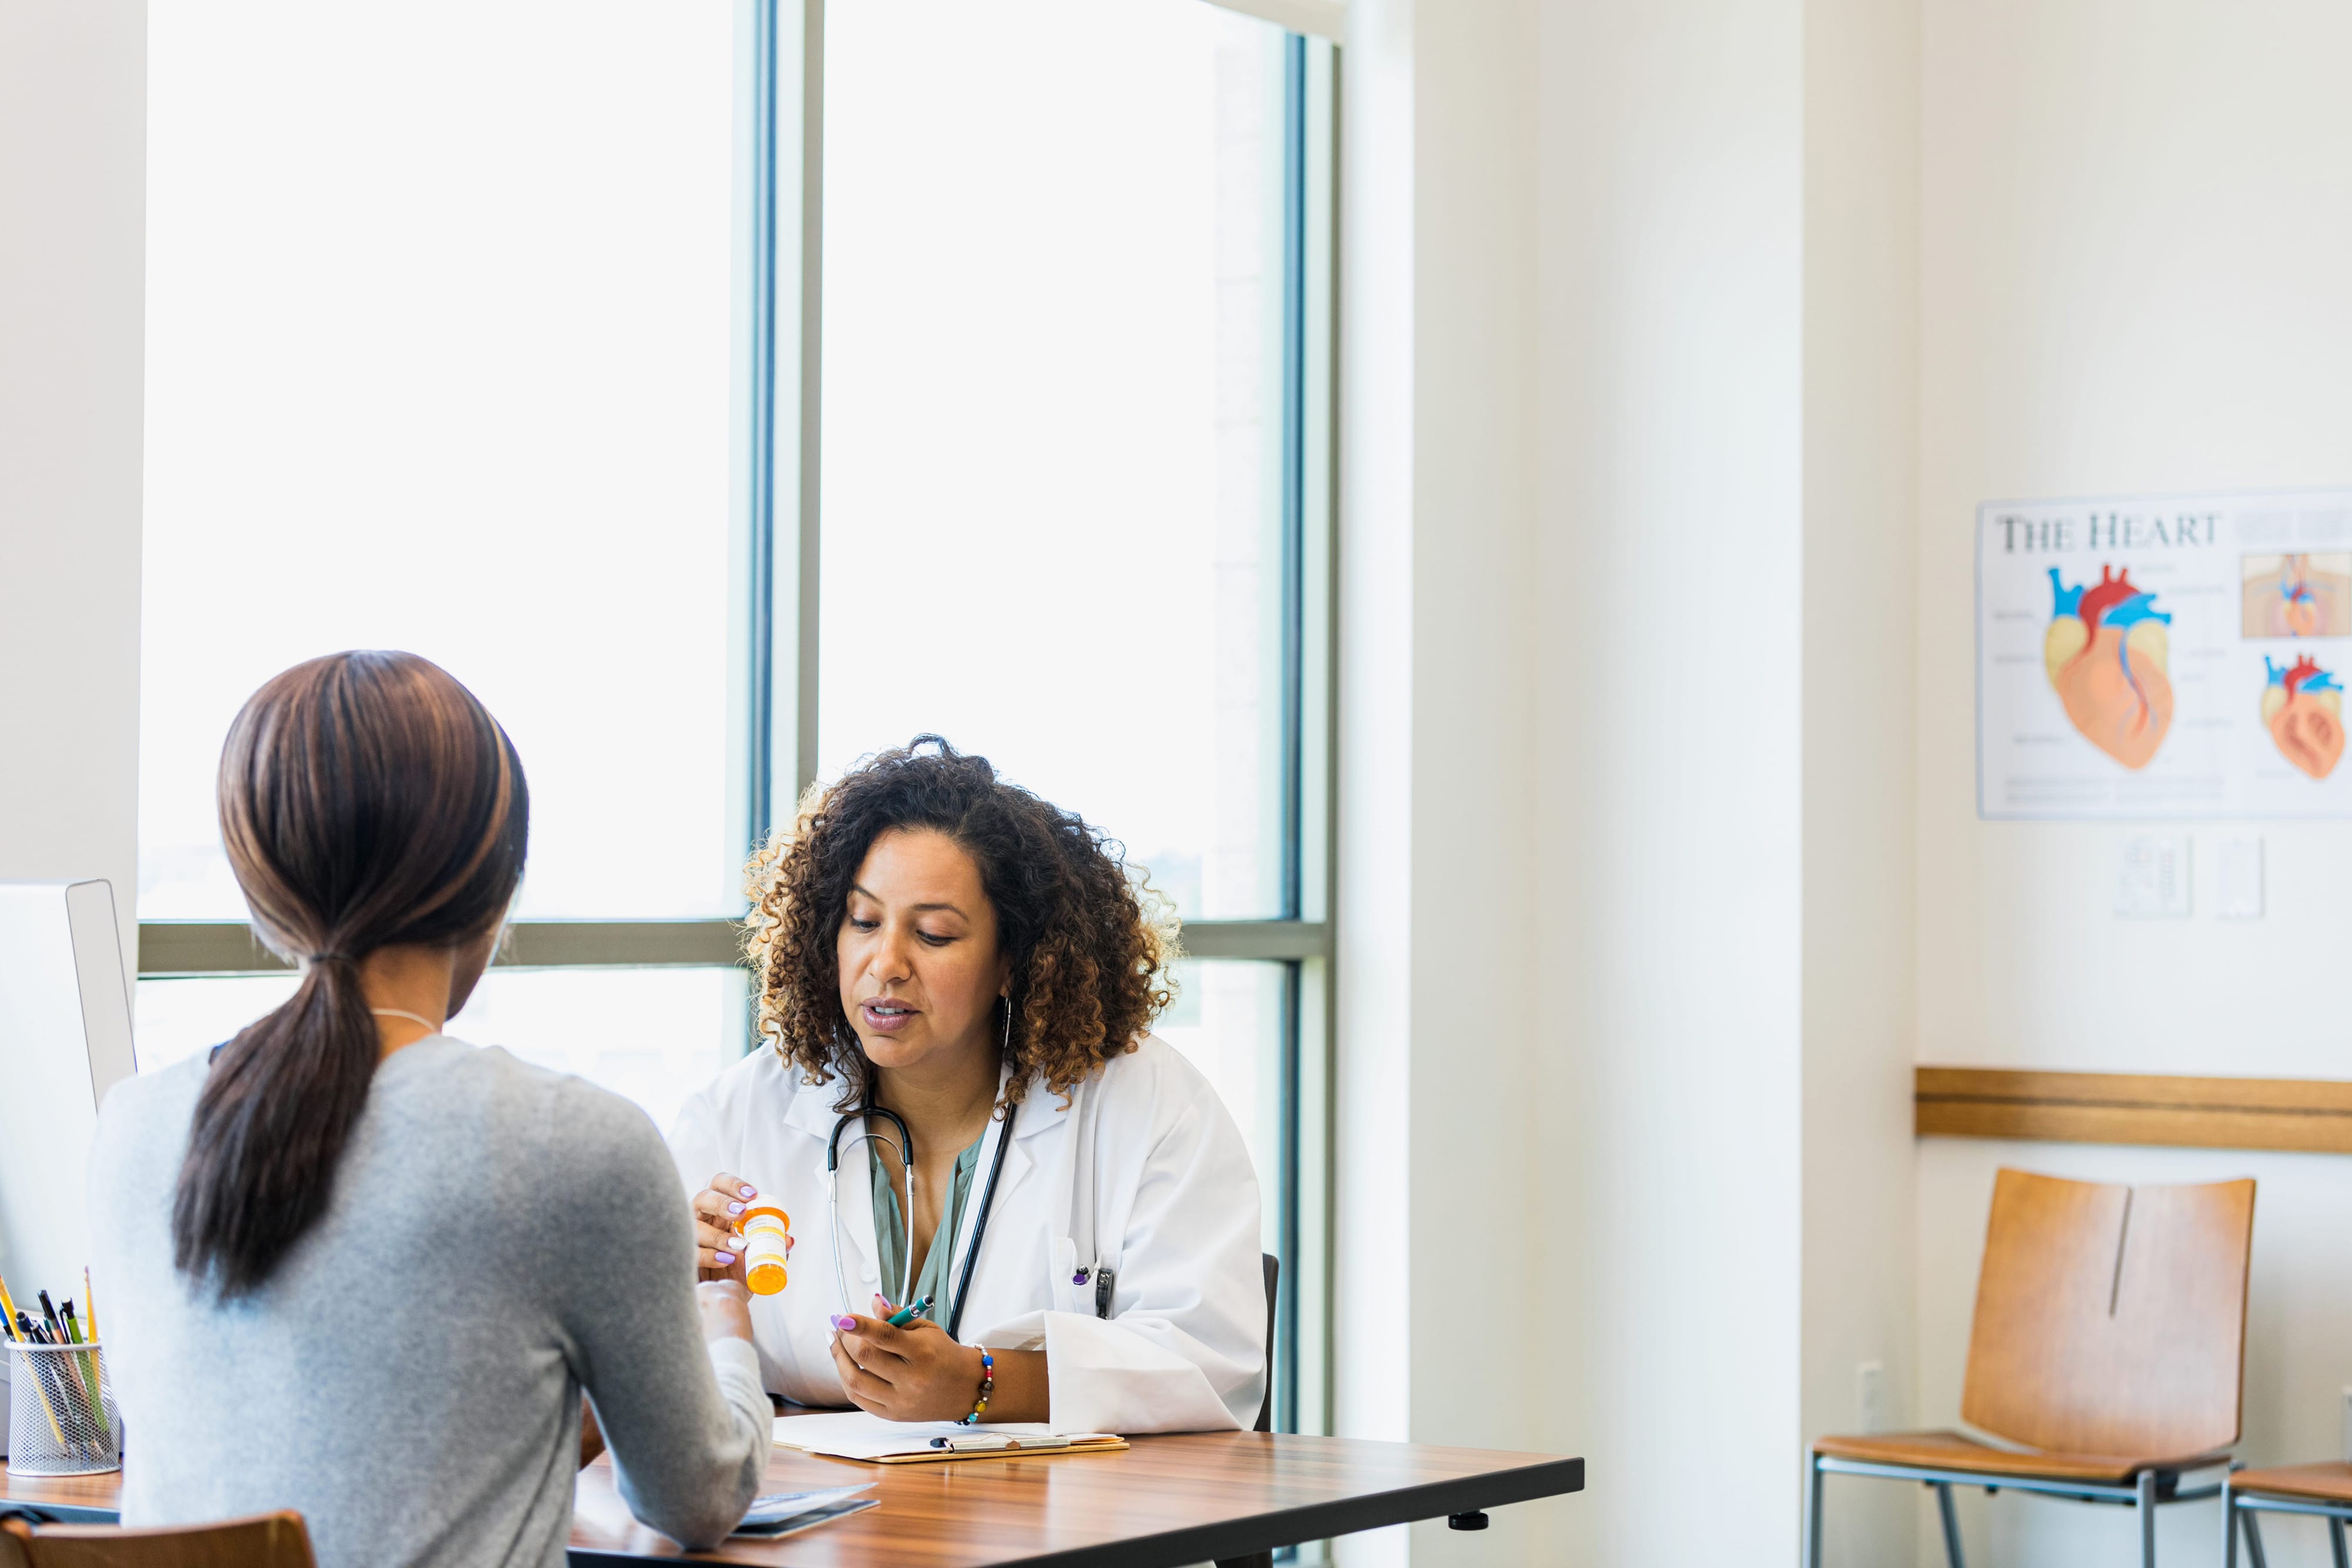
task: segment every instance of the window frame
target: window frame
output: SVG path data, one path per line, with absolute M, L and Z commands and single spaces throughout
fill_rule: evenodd
M 1187 959 L 1274 962 L 1283 968 L 1278 1168 L 1270 1183 L 1286 1270 L 1277 1304 L 1276 1427 L 1287 1431 L 1330 1430 L 1329 1328 L 1332 1030 L 1337 624 L 1336 465 L 1339 7 L 1326 0 L 1242 0 L 1229 7 L 1285 26 L 1283 362 L 1282 913 L 1268 919 L 1187 921 L 1181 933 Z M 739 514 L 735 523 L 742 639 L 739 834 L 748 849 L 817 776 L 820 631 L 824 0 L 740 0 L 738 36 L 751 52 L 743 134 L 747 347 L 737 388 Z M 497 968 L 731 967 L 741 963 L 740 919 L 528 919 L 510 922 Z M 239 920 L 140 921 L 137 975 L 142 981 L 264 974 L 288 969 Z M 790 532 L 779 528 L 780 497 L 791 497 Z

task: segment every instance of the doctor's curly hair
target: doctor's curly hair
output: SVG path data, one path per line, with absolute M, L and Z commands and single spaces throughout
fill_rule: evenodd
M 831 785 L 813 786 L 802 800 L 793 829 L 778 829 L 747 863 L 745 952 L 758 984 L 756 1029 L 761 1041 L 801 1069 L 812 1086 L 833 1071 L 845 1084 L 837 1111 L 861 1103 L 871 1089 L 870 1066 L 841 1005 L 836 941 L 855 877 L 877 837 L 894 829 L 932 829 L 948 835 L 976 861 L 1012 973 L 1013 1007 L 1007 1103 L 1020 1103 L 1033 1079 L 1064 1098 L 1113 1055 L 1131 1051 L 1174 996 L 1168 966 L 1178 955 L 1174 920 L 1164 898 L 1125 867 L 1122 846 L 1069 812 L 1000 779 L 986 758 L 961 754 L 937 735 L 921 735 L 906 747 L 872 755 Z

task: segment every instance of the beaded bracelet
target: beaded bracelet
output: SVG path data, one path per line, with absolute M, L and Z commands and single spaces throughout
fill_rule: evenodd
M 983 1367 L 975 1406 L 970 1415 L 961 1418 L 959 1424 L 975 1425 L 988 1406 L 993 1385 L 993 1358 L 984 1348 L 982 1352 Z

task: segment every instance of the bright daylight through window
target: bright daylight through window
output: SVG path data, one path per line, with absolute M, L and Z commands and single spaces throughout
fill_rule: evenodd
M 1161 1033 L 1211 1076 L 1251 1141 L 1267 1202 L 1266 1249 L 1296 1260 L 1319 1144 L 1327 705 L 1329 47 L 1195 0 L 898 0 L 887 6 L 451 0 L 376 14 L 271 0 L 151 12 L 149 351 L 141 826 L 140 1061 L 152 1068 L 227 1038 L 293 983 L 223 925 L 245 915 L 214 824 L 213 772 L 230 716 L 262 679 L 299 659 L 355 645 L 413 649 L 465 680 L 509 729 L 531 777 L 532 842 L 514 958 L 485 979 L 457 1032 L 600 1082 L 667 1117 L 748 1041 L 742 973 L 724 962 L 758 800 L 785 818 L 798 780 L 932 731 L 1113 835 L 1186 919 L 1192 952 Z M 801 190 L 803 92 L 822 102 L 819 184 Z M 798 598 L 797 561 L 817 564 L 816 592 Z M 589 946 L 542 945 L 551 920 Z

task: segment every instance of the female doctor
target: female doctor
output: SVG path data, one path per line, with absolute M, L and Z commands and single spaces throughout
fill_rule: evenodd
M 759 1048 L 685 1104 L 669 1140 L 695 1206 L 703 1278 L 742 1278 L 741 1215 L 772 1205 L 788 1213 L 794 1243 L 784 1290 L 751 1302 L 756 1349 L 768 1390 L 808 1406 L 852 1405 L 893 1420 L 1049 1421 L 1065 1428 L 1133 1433 L 1249 1427 L 1265 1382 L 1259 1193 L 1244 1143 L 1208 1081 L 1148 1028 L 1171 998 L 1162 973 L 1171 949 L 1105 840 L 1077 817 L 998 779 L 989 763 L 929 736 L 874 758 L 803 802 L 793 831 L 777 834 L 751 862 L 750 956 L 759 981 Z M 898 1328 L 882 1319 L 928 1295 L 926 1313 Z

